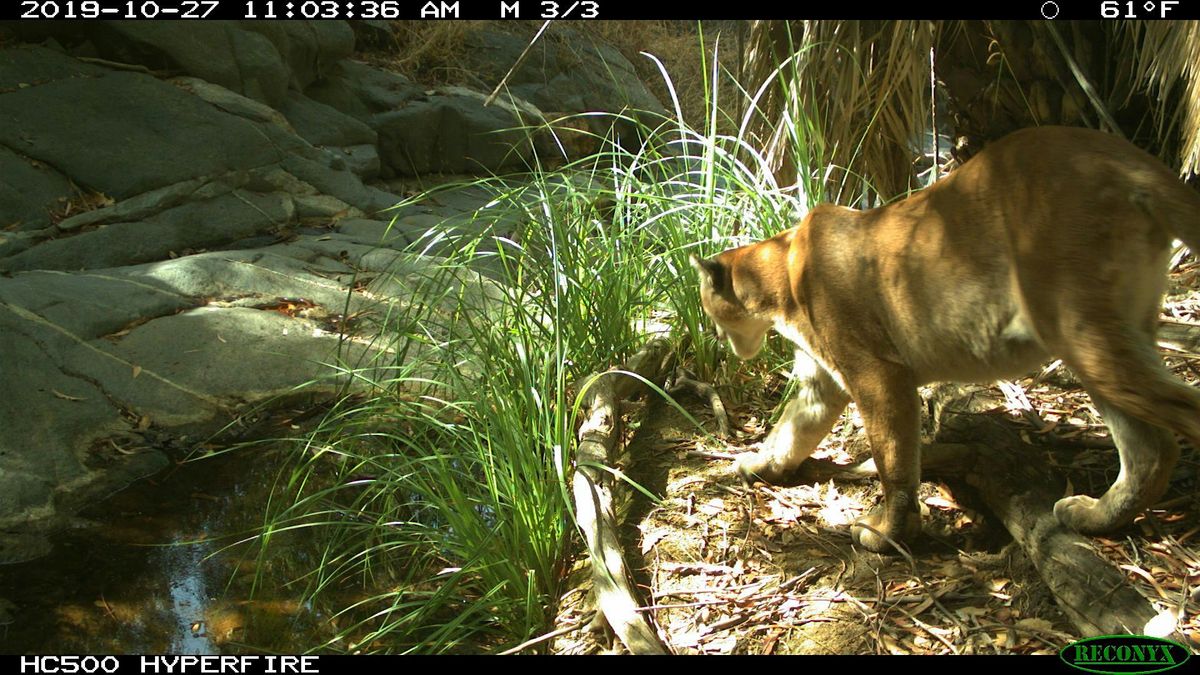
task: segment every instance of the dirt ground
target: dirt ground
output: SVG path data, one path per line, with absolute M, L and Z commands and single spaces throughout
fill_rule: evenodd
M 779 404 L 780 381 L 770 381 L 742 401 L 726 399 L 735 437 L 724 443 L 713 436 L 717 424 L 700 401 L 682 396 L 680 402 L 704 425 L 707 435 L 663 401 L 644 402 L 629 414 L 634 426 L 621 467 L 658 501 L 630 489 L 623 513 L 625 554 L 651 618 L 671 650 L 677 653 L 750 654 L 1029 654 L 1054 654 L 1081 635 L 1059 608 L 1026 555 L 966 487 L 925 479 L 920 498 L 929 511 L 922 536 L 907 555 L 881 556 L 851 545 L 848 526 L 879 499 L 878 480 L 806 482 L 786 487 L 742 485 L 731 473 L 732 461 L 712 455 L 740 452 L 766 433 L 764 418 Z M 1200 639 L 1200 553 L 1197 549 L 1197 468 L 1195 450 L 1186 446 L 1170 490 L 1163 501 L 1125 530 L 1094 542 L 1098 550 L 1188 638 Z M 1057 368 L 979 391 L 994 404 L 988 413 L 1003 416 L 1066 477 L 1073 491 L 1099 495 L 1117 475 L 1117 454 L 1086 394 L 1063 368 Z M 557 624 L 563 633 L 550 644 L 552 652 L 572 654 L 623 651 L 610 632 L 589 627 L 593 611 L 585 556 L 574 572 L 578 581 L 562 599 Z M 846 464 L 869 457 L 869 448 L 853 405 L 818 449 L 814 459 Z M 1186 262 L 1175 269 L 1164 317 L 1197 323 L 1200 294 L 1192 291 L 1200 265 Z M 1164 352 L 1168 368 L 1194 385 L 1200 380 L 1199 355 Z

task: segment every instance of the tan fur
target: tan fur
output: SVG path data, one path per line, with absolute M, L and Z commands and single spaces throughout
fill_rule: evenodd
M 816 207 L 799 226 L 763 241 L 692 262 L 700 272 L 702 305 L 741 358 L 754 357 L 771 327 L 795 343 L 800 390 L 758 452 L 742 456 L 737 468 L 743 476 L 775 481 L 810 455 L 850 399 L 858 404 L 883 484 L 884 503 L 852 530 L 859 543 L 879 552 L 920 529 L 916 492 L 919 480 L 919 385 L 936 381 L 986 381 L 1019 375 L 1051 357 L 1061 358 L 1080 377 L 1111 429 L 1121 457 L 1121 474 L 1102 498 L 1070 497 L 1059 501 L 1054 511 L 1063 524 L 1089 534 L 1121 527 L 1163 494 L 1179 453 L 1172 430 L 1200 446 L 1200 394 L 1167 373 L 1155 350 L 1155 333 L 1171 240 L 1177 237 L 1200 252 L 1200 197 L 1153 157 L 1117 137 L 1081 128 L 1044 127 L 1020 131 L 996 142 L 939 183 L 892 205 L 865 211 L 825 205 Z

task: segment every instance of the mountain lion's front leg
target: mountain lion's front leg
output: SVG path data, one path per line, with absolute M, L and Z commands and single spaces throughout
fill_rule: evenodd
M 736 469 L 741 478 L 748 483 L 755 478 L 768 482 L 777 482 L 813 453 L 821 441 L 826 436 L 849 402 L 849 396 L 824 367 L 803 350 L 797 349 L 793 377 L 797 386 L 797 396 L 790 401 L 757 452 L 743 454 L 738 458 Z
M 904 542 L 919 533 L 921 516 L 917 495 L 920 479 L 920 401 L 912 373 L 903 367 L 883 361 L 875 361 L 862 375 L 852 378 L 847 372 L 847 385 L 852 392 L 867 433 L 873 456 L 882 484 L 883 502 L 851 527 L 852 537 L 864 547 L 874 552 L 885 553 L 892 549 L 891 542 Z

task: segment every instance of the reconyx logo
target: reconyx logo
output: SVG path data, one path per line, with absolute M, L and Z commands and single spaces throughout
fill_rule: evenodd
M 1138 635 L 1111 635 L 1085 639 L 1069 644 L 1060 651 L 1060 657 L 1069 665 L 1077 669 L 1094 673 L 1129 675 L 1160 672 L 1180 666 L 1190 658 L 1190 651 L 1178 643 L 1160 638 Z

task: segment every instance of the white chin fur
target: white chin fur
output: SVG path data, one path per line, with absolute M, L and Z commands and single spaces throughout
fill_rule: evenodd
M 745 349 L 732 339 L 730 338 L 729 343 L 734 353 L 740 358 L 746 360 L 750 359 L 756 356 L 761 349 L 763 342 L 762 340 L 755 341 Z

